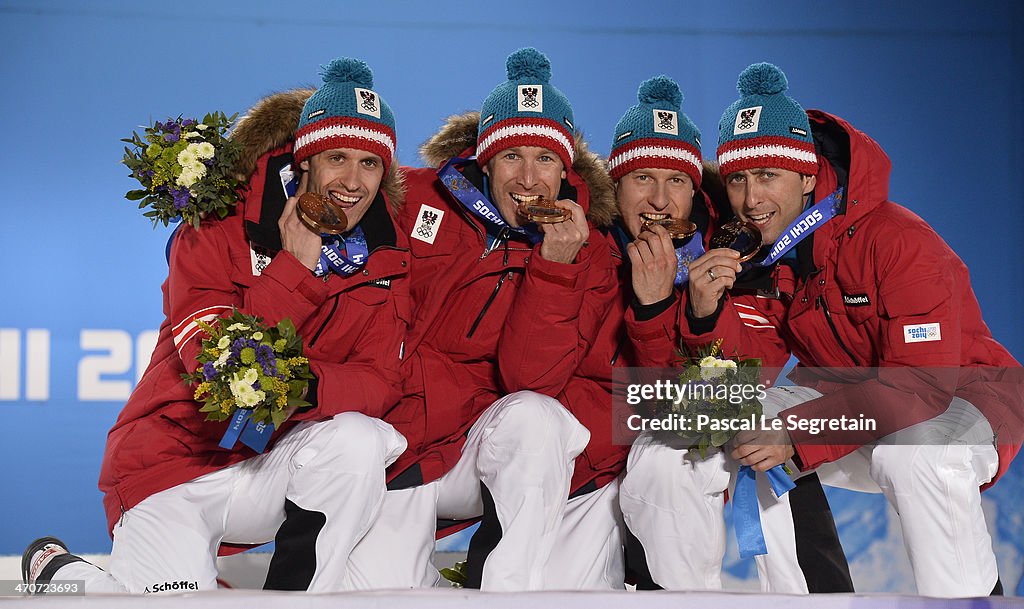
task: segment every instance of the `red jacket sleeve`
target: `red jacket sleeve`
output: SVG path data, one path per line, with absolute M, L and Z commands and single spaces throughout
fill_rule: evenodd
M 677 324 L 680 302 L 678 296 L 673 304 L 653 318 L 642 321 L 637 320 L 633 307 L 627 307 L 625 314 L 625 323 L 627 336 L 631 343 L 636 360 L 629 365 L 640 367 L 668 368 L 676 366 L 679 358 L 679 330 Z
M 703 319 L 694 319 L 688 308 L 688 293 L 684 290 L 678 311 L 681 342 L 684 348 L 693 354 L 720 339 L 722 352 L 727 357 L 739 359 L 759 358 L 764 370 L 781 370 L 789 360 L 790 353 L 780 329 L 784 307 L 780 301 L 745 294 L 734 295 L 727 293 L 715 314 Z
M 539 245 L 535 247 L 527 266 L 524 280 L 517 292 L 498 343 L 498 356 L 500 380 L 506 392 L 530 390 L 552 396 L 559 394 L 588 351 L 608 313 L 612 300 L 618 292 L 607 242 L 600 238 L 592 238 L 588 247 L 583 248 L 574 264 L 554 263 L 539 256 Z M 597 232 L 591 227 L 591 235 Z

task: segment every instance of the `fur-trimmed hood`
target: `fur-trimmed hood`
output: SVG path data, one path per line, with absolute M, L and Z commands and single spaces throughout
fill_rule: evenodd
M 313 88 L 302 88 L 272 94 L 262 99 L 253 106 L 246 115 L 239 118 L 230 136 L 232 140 L 242 144 L 243 150 L 236 168 L 236 173 L 239 179 L 247 181 L 255 169 L 259 158 L 268 152 L 279 148 L 293 141 L 305 102 L 317 90 Z M 398 162 L 392 162 L 388 173 L 382 181 L 381 188 L 394 209 L 398 209 L 404 201 L 405 190 L 402 176 L 398 169 Z
M 590 200 L 587 217 L 596 226 L 601 227 L 610 226 L 618 214 L 613 183 L 600 156 L 590 150 L 580 134 L 576 133 L 574 138 L 575 148 L 575 159 L 572 168 L 588 186 L 590 193 Z M 420 147 L 420 156 L 428 166 L 438 167 L 476 144 L 479 119 L 479 111 L 469 111 L 462 114 L 450 116 L 436 134 Z

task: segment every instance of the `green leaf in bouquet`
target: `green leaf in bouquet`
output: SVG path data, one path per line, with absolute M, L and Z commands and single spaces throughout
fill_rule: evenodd
M 308 382 L 304 380 L 298 379 L 294 379 L 288 382 L 289 388 L 288 394 L 289 398 L 296 397 L 300 396 L 305 388 L 308 386 Z
M 715 447 L 720 447 L 724 445 L 732 439 L 734 432 L 727 430 L 711 431 L 710 440 L 711 445 Z
M 273 425 L 274 425 L 275 429 L 279 429 L 282 424 L 287 420 L 287 413 L 280 409 L 273 409 L 270 413 Z
M 199 410 L 199 412 L 211 412 L 220 411 L 220 406 L 219 401 L 207 401 Z
M 264 405 L 259 405 L 253 412 L 252 419 L 257 422 L 263 422 L 265 423 L 271 421 L 271 410 L 268 406 Z
M 136 201 L 144 198 L 149 193 L 145 190 L 140 189 L 128 191 L 125 195 L 125 199 L 132 201 Z
M 287 407 L 290 408 L 294 407 L 297 408 L 305 408 L 311 406 L 311 403 L 304 399 L 296 397 L 289 396 L 287 400 Z
M 278 322 L 276 328 L 281 332 L 281 336 L 287 340 L 296 336 L 296 329 L 293 322 L 290 318 L 284 318 Z

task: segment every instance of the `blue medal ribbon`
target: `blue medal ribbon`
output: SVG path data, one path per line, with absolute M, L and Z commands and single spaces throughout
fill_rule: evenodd
M 698 230 L 681 246 L 675 249 L 675 253 L 677 260 L 677 271 L 674 283 L 675 287 L 682 288 L 688 281 L 689 273 L 688 266 L 692 261 L 702 256 L 705 252 L 703 241 L 702 233 Z
M 453 157 L 437 171 L 437 175 L 445 187 L 460 204 L 489 227 L 493 227 L 493 234 L 500 233 L 501 229 L 506 229 L 527 238 L 531 244 L 535 244 L 543 240 L 543 235 L 534 226 L 518 227 L 513 227 L 508 224 L 488 197 L 477 188 L 457 170 L 456 166 L 475 161 L 475 157 Z
M 242 431 L 240 439 L 243 444 L 250 447 L 258 453 L 263 453 L 275 428 L 272 423 L 253 422 L 250 417 L 249 423 Z
M 844 188 L 840 187 L 824 199 L 808 209 L 789 225 L 772 246 L 770 253 L 759 265 L 767 267 L 771 266 L 802 241 L 836 215 L 841 207 Z
M 756 486 L 756 472 L 749 466 L 743 465 L 738 470 L 733 499 L 733 513 L 736 537 L 741 559 L 768 553 L 761 525 Z M 780 497 L 794 488 L 795 484 L 780 464 L 769 469 L 766 473 L 776 496 Z
M 252 416 L 253 410 L 241 408 L 237 410 L 230 420 L 228 427 L 218 445 L 222 448 L 232 450 L 239 439 L 247 446 L 259 453 L 263 453 L 274 430 L 274 424 L 253 423 Z
M 220 447 L 229 450 L 233 448 L 242 431 L 250 420 L 252 415 L 252 411 L 245 409 L 238 409 L 231 419 L 227 428 L 219 444 Z
M 343 237 L 339 235 L 322 235 L 323 240 L 322 251 L 314 272 L 316 276 L 321 277 L 332 271 L 343 277 L 349 276 L 359 271 L 365 265 L 368 254 L 368 248 L 362 227 L 358 225 Z

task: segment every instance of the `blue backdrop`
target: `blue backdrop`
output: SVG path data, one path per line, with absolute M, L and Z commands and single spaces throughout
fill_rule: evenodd
M 110 550 L 96 480 L 107 430 L 147 362 L 161 315 L 159 287 L 165 275 L 164 246 L 169 230 L 153 228 L 122 194 L 134 186 L 121 164 L 122 138 L 151 120 L 218 109 L 243 112 L 266 93 L 319 82 L 317 67 L 340 54 L 367 59 L 376 72 L 376 85 L 397 115 L 400 160 L 415 165 L 417 148 L 449 114 L 478 107 L 493 86 L 504 79 L 505 55 L 520 46 L 535 45 L 551 57 L 554 83 L 573 101 L 578 126 L 600 153 L 607 153 L 614 123 L 634 99 L 640 80 L 663 72 L 678 79 L 686 96 L 683 108 L 704 133 L 705 155 L 713 155 L 719 113 L 736 98 L 735 77 L 750 62 L 768 60 L 784 67 L 796 100 L 841 115 L 877 139 L 894 161 L 891 197 L 926 218 L 967 262 L 989 327 L 1019 360 L 1024 354 L 1024 335 L 1020 328 L 1024 267 L 1018 263 L 1024 215 L 1021 209 L 1023 12 L 1016 2 L 832 3 L 781 1 L 494 2 L 201 2 L 190 0 L 161 5 L 124 1 L 1 0 L 0 5 L 0 119 L 5 140 L 0 159 L 13 178 L 0 194 L 0 281 L 0 461 L 6 464 L 0 508 L 0 554 L 17 554 L 37 534 L 59 534 L 80 553 Z M 865 590 L 913 590 L 896 525 L 881 497 L 841 492 L 831 495 L 858 585 Z M 1019 590 L 1024 553 L 1024 467 L 1019 463 L 986 498 L 1005 585 Z M 730 557 L 729 574 L 739 579 L 751 577 L 751 566 Z

